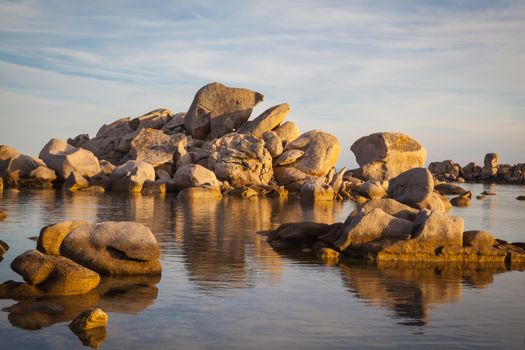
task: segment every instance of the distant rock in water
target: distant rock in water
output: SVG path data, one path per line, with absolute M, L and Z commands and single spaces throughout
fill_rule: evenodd
M 4 186 L 9 187 L 14 187 L 21 186 L 43 188 L 50 187 L 52 182 L 58 177 L 52 169 L 47 168 L 46 164 L 42 160 L 22 154 L 12 147 L 5 145 L 0 145 L 0 191 Z
M 361 175 L 364 179 L 379 180 L 377 181 L 389 180 L 410 169 L 424 166 L 427 152 L 425 148 L 417 141 L 405 134 L 389 132 L 380 132 L 363 137 L 357 140 L 351 147 L 351 151 L 355 154 L 357 163 L 361 166 Z

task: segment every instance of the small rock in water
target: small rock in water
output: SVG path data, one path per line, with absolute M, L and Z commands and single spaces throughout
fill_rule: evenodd
M 108 316 L 102 309 L 98 308 L 93 308 L 95 309 L 90 309 L 85 311 L 72 321 L 69 326 L 74 332 L 91 329 L 101 327 L 105 327 L 108 320 Z
M 525 195 L 521 195 L 521 196 L 516 197 L 517 200 L 525 200 Z
M 476 196 L 476 199 L 480 200 L 484 200 L 485 198 L 485 196 L 483 195 L 480 195 Z
M 496 193 L 494 192 L 488 191 L 484 191 L 480 194 L 483 195 L 496 195 Z
M 313 250 L 309 248 L 306 248 L 302 249 L 302 252 L 305 253 L 311 253 L 312 251 Z
M 471 201 L 469 200 L 471 199 L 465 196 L 458 196 L 460 197 L 455 197 L 450 200 L 450 202 L 453 206 L 460 207 L 466 207 L 470 206 Z
M 0 221 L 2 221 L 6 219 L 7 215 L 5 212 L 5 211 L 0 210 Z

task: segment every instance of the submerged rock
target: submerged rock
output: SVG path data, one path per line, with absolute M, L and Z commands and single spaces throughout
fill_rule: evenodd
M 80 265 L 64 257 L 43 254 L 36 250 L 29 250 L 13 260 L 11 266 L 14 271 L 20 274 L 27 283 L 22 283 L 11 281 L 7 281 L 0 285 L 0 298 L 21 299 L 48 296 L 73 295 L 86 293 L 96 288 L 99 283 L 100 279 L 99 275 L 95 272 Z
M 426 149 L 417 141 L 405 134 L 388 132 L 380 132 L 363 137 L 357 140 L 351 147 L 351 151 L 355 154 L 357 163 L 361 166 L 362 176 L 366 179 L 377 180 L 381 181 L 385 180 L 389 180 L 410 169 L 419 167 L 423 167 L 426 159 Z
M 185 117 L 184 124 L 187 131 L 196 139 L 205 139 L 211 134 L 212 138 L 220 137 L 233 131 L 246 122 L 250 117 L 253 107 L 263 100 L 264 96 L 261 94 L 247 89 L 227 87 L 219 83 L 212 83 L 203 87 L 197 92 L 191 105 Z
M 104 275 L 161 274 L 159 255 L 159 248 L 155 237 L 147 227 L 139 223 L 133 222 L 115 222 L 109 221 L 96 224 L 81 225 L 72 231 L 64 238 L 60 247 L 61 255 L 67 257 L 80 264 Z

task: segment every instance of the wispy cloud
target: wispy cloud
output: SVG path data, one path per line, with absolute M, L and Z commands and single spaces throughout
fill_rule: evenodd
M 381 130 L 404 131 L 423 141 L 429 149 L 430 159 L 453 158 L 463 162 L 481 158 L 484 151 L 500 151 L 503 159 L 512 162 L 523 161 L 519 149 L 525 149 L 525 142 L 519 133 L 525 131 L 525 71 L 522 67 L 525 57 L 525 3 L 518 1 L 464 1 L 460 2 L 438 1 L 415 2 L 397 1 L 351 2 L 329 1 L 227 1 L 162 1 L 147 5 L 141 2 L 117 1 L 70 2 L 21 0 L 0 2 L 0 119 L 8 118 L 9 128 L 0 129 L 0 139 L 33 154 L 52 136 L 64 137 L 87 131 L 93 133 L 100 124 L 126 114 L 138 114 L 151 108 L 166 106 L 182 112 L 187 109 L 196 90 L 210 80 L 252 88 L 266 94 L 266 102 L 259 109 L 284 101 L 292 103 L 291 117 L 305 130 L 315 128 L 327 129 L 337 135 L 345 146 L 341 164 L 351 164 L 355 162 L 348 148 L 361 135 Z M 35 136 L 24 141 L 24 129 L 28 120 L 50 120 Z M 23 115 L 24 106 L 42 106 L 42 113 Z M 59 119 L 64 127 L 57 133 L 55 122 Z

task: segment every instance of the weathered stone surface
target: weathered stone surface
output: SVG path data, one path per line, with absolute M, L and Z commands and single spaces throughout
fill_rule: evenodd
M 495 237 L 490 234 L 491 233 L 484 231 L 475 230 L 471 231 L 465 231 L 463 234 L 463 247 L 472 247 L 480 249 L 484 249 L 491 248 L 496 241 Z
M 277 127 L 286 117 L 290 111 L 290 107 L 287 103 L 283 103 L 272 107 L 263 112 L 263 113 L 253 120 L 247 122 L 239 128 L 238 133 L 249 133 L 256 137 L 261 137 L 265 132 L 270 131 Z
M 434 189 L 436 191 L 443 195 L 454 195 L 454 194 L 458 195 L 462 195 L 466 193 L 467 193 L 467 191 L 461 187 L 453 184 L 447 183 L 438 183 L 440 184 L 435 184 Z
M 81 175 L 75 171 L 72 171 L 68 177 L 67 178 L 62 187 L 62 190 L 66 191 L 70 191 L 72 192 L 84 189 L 88 187 L 89 185 L 88 181 Z
M 184 123 L 186 130 L 196 139 L 205 139 L 211 134 L 212 138 L 220 137 L 236 129 L 247 121 L 251 114 L 253 107 L 263 100 L 263 95 L 247 89 L 227 87 L 219 83 L 212 83 L 203 87 L 197 92 L 191 105 L 186 115 Z
M 172 116 L 166 123 L 162 128 L 162 131 L 168 135 L 180 133 L 184 133 L 186 130 L 184 127 L 184 122 L 186 113 L 184 112 L 182 113 L 178 113 Z
M 341 145 L 335 136 L 318 130 L 312 130 L 302 135 L 291 143 L 287 144 L 282 155 L 278 158 L 274 169 L 276 182 L 280 185 L 285 185 L 310 178 L 325 176 L 335 165 L 338 159 L 341 149 Z M 284 163 L 287 165 L 282 165 L 285 158 L 290 156 L 289 150 L 298 150 L 305 153 L 292 163 Z
M 366 252 L 375 256 L 376 260 L 463 260 L 462 252 L 464 220 L 460 217 L 450 216 L 443 212 L 439 211 L 430 211 L 423 209 L 414 222 L 417 227 L 411 239 L 407 240 L 381 241 L 382 242 L 371 243 L 364 248 Z
M 362 176 L 367 179 L 377 180 L 381 181 L 385 180 L 389 180 L 410 169 L 418 167 L 423 167 L 426 159 L 426 149 L 417 141 L 405 134 L 388 132 L 380 132 L 363 137 L 357 140 L 351 147 L 352 152 L 355 154 L 357 163 L 361 166 Z
M 87 293 L 98 286 L 100 279 L 98 274 L 64 257 L 43 254 L 36 250 L 29 250 L 24 253 L 13 260 L 11 264 L 12 269 L 23 277 L 27 284 L 10 281 L 5 282 L 0 285 L 0 298 L 5 298 L 20 299 L 47 296 L 71 295 Z
M 52 255 L 60 255 L 60 247 L 65 237 L 71 232 L 78 227 L 82 225 L 86 225 L 91 223 L 85 221 L 64 221 L 43 227 L 41 230 L 37 240 L 37 250 L 45 254 Z
M 334 193 L 338 194 L 340 191 L 343 185 L 343 178 L 346 171 L 346 167 L 345 169 L 344 167 L 336 173 L 330 183 L 330 186 L 333 188 L 334 192 Z
M 329 185 L 314 181 L 306 181 L 301 188 L 301 200 L 312 202 L 317 201 L 330 201 L 334 200 L 335 194 L 333 188 Z
M 249 185 L 267 185 L 273 175 L 272 164 L 272 158 L 263 141 L 251 135 L 231 133 L 224 136 L 216 140 L 211 147 L 211 152 L 208 161 L 208 168 L 214 172 L 219 180 L 224 181 L 228 181 L 232 186 Z
M 154 181 L 155 179 L 155 171 L 152 165 L 143 161 L 136 161 L 132 160 L 125 163 L 116 168 L 110 176 L 112 191 L 137 192 L 141 192 L 143 183 L 147 180 Z
M 98 308 L 94 308 L 85 311 L 78 316 L 71 322 L 69 326 L 73 332 L 77 333 L 94 328 L 105 327 L 108 320 L 108 316 L 102 309 Z
M 159 249 L 155 237 L 147 227 L 139 223 L 133 222 L 113 222 L 109 221 L 96 224 L 86 225 L 81 225 L 71 232 L 64 238 L 60 250 L 61 255 L 67 257 L 84 266 L 105 275 L 161 274 L 161 268 L 159 258 Z
M 154 181 L 148 180 L 143 183 L 142 190 L 141 189 L 142 194 L 148 195 L 163 194 L 167 192 L 167 182 L 164 180 L 158 180 Z
M 390 180 L 388 191 L 389 197 L 415 208 L 423 208 L 425 203 L 429 198 L 433 192 L 434 184 L 431 173 L 426 168 L 413 168 L 402 173 L 396 177 Z
M 450 202 L 453 205 L 451 206 L 460 207 L 466 207 L 470 206 L 471 202 L 471 198 L 467 196 L 459 196 L 451 199 Z
M 222 195 L 220 191 L 217 187 L 208 186 L 204 186 L 196 187 L 189 187 L 182 190 L 177 194 L 177 200 L 185 201 L 198 200 L 217 200 L 222 198 Z
M 372 200 L 368 201 L 359 208 L 366 214 L 377 208 L 390 215 L 399 218 L 412 221 L 414 220 L 418 213 L 418 210 L 397 201 L 389 198 L 384 198 L 386 199 Z
M 41 165 L 32 170 L 29 174 L 29 178 L 32 178 L 43 183 L 50 183 L 54 181 L 57 177 L 54 171 L 53 170 Z
M 131 147 L 130 154 L 132 159 L 149 163 L 154 167 L 157 167 L 163 164 L 172 162 L 174 153 L 181 147 L 184 149 L 187 143 L 186 135 L 182 134 L 166 135 L 160 130 L 147 128 L 141 130 L 131 142 Z
M 160 129 L 173 117 L 173 113 L 170 109 L 164 108 L 160 108 L 151 111 L 143 115 L 133 119 L 129 121 L 129 125 L 133 130 L 150 128 L 153 129 Z
M 276 166 L 283 166 L 287 165 L 292 164 L 304 155 L 304 151 L 296 149 L 285 150 L 275 161 L 274 164 Z
M 387 194 L 384 188 L 380 182 L 378 181 L 372 180 L 368 180 L 359 188 L 358 193 L 360 195 L 370 199 L 380 199 L 384 198 L 388 195 Z
M 106 160 L 103 159 L 99 161 L 99 162 L 101 170 L 101 174 L 109 176 L 117 167 L 117 166 Z
M 459 164 L 456 163 L 451 160 L 446 160 L 439 162 L 431 162 L 428 167 L 428 169 L 432 174 L 441 179 L 454 180 L 454 181 L 463 175 L 462 168 Z
M 484 165 L 482 169 L 482 177 L 485 179 L 489 179 L 495 177 L 496 177 L 498 171 L 499 159 L 499 155 L 496 153 L 487 153 L 484 158 Z
M 279 137 L 282 141 L 283 145 L 284 146 L 298 138 L 300 136 L 300 132 L 295 123 L 291 121 L 288 121 L 272 130 L 279 136 Z
M 349 224 L 345 226 L 339 239 L 333 243 L 338 249 L 342 250 L 359 248 L 365 244 L 381 238 L 386 239 L 406 239 L 410 237 L 414 230 L 415 226 L 413 222 L 395 217 L 386 213 L 378 208 L 376 208 L 368 212 L 362 210 L 351 220 Z
M 82 148 L 76 148 L 63 141 L 56 139 L 51 139 L 44 147 L 39 154 L 39 158 L 43 160 L 47 165 L 47 166 L 55 171 L 60 178 L 67 179 L 71 173 L 74 171 L 83 176 L 89 177 L 94 176 L 101 172 L 100 166 L 98 160 L 93 153 Z
M 276 133 L 272 131 L 266 131 L 262 136 L 263 139 L 265 143 L 265 146 L 268 150 L 273 159 L 281 155 L 283 151 L 282 141 Z
M 15 148 L 5 145 L 0 145 L 0 178 L 2 178 L 2 183 L 8 186 L 28 185 L 39 184 L 48 184 L 55 180 L 56 176 L 53 170 L 47 168 L 45 164 L 42 160 L 19 153 Z
M 197 164 L 188 164 L 190 165 L 185 165 L 178 169 L 174 176 L 174 180 L 176 188 L 179 191 L 189 187 L 198 187 L 206 185 L 213 187 L 220 188 L 220 183 L 213 172 L 206 168 Z
M 0 241 L 0 261 L 2 261 L 2 255 L 9 249 L 9 245 L 3 241 L 1 239 Z M 2 220 L 1 216 L 3 212 L 1 210 L 0 213 L 0 221 L 2 221 Z

